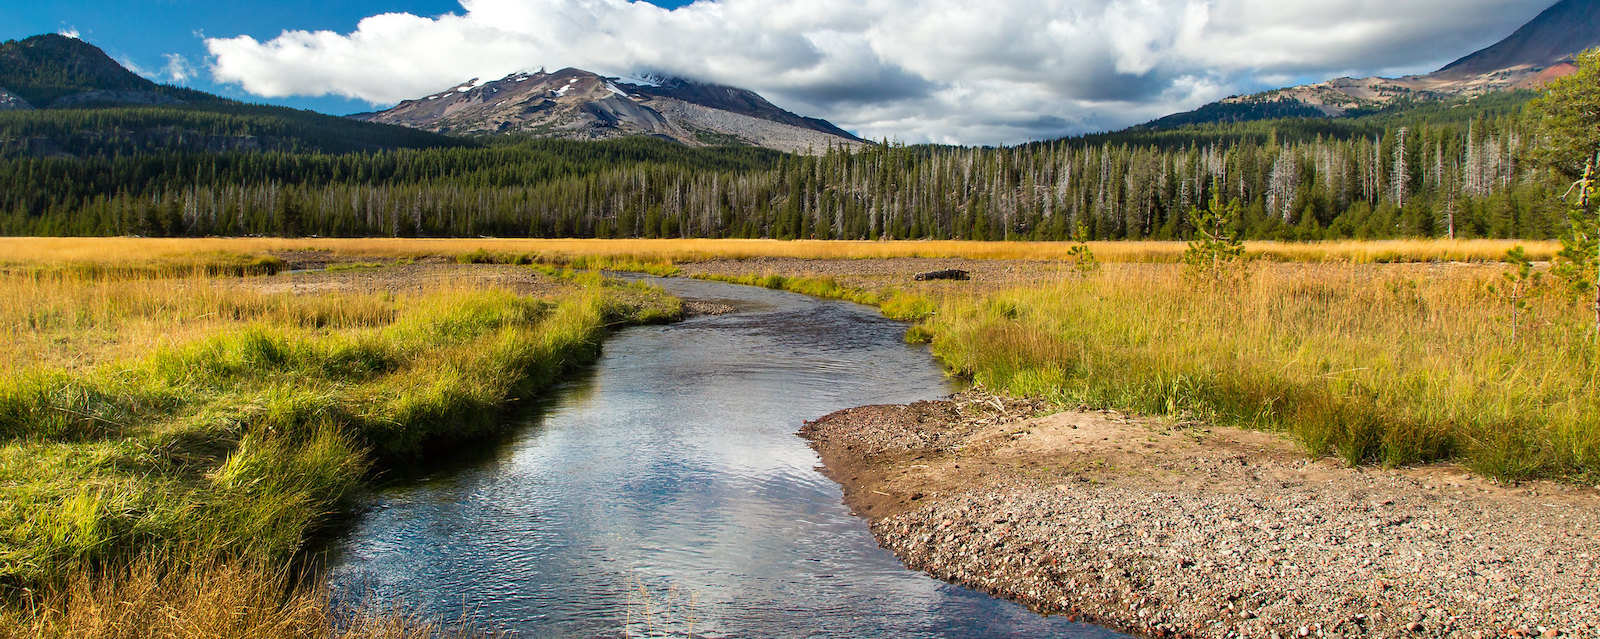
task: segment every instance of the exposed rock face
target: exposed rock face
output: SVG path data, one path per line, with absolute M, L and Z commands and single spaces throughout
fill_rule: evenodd
M 33 108 L 28 102 L 4 89 L 0 87 L 0 111 L 29 110 Z
M 1569 60 L 1581 51 L 1600 44 L 1600 0 L 1562 0 L 1500 42 L 1453 62 L 1431 75 L 1452 78 L 1470 78 L 1505 70 L 1526 69 L 1546 69 Z
M 762 146 L 790 152 L 824 151 L 830 146 L 859 144 L 860 140 L 824 121 L 807 118 L 782 110 L 749 91 L 676 79 L 623 81 L 572 68 L 551 72 L 518 73 L 493 82 L 474 80 L 433 95 L 403 102 L 388 111 L 350 116 L 362 120 L 413 127 L 437 132 L 475 135 L 509 133 L 570 139 L 602 139 L 641 135 L 654 136 L 694 145 L 734 142 Z
M 1581 51 L 1600 44 L 1600 0 L 1562 0 L 1500 42 L 1462 58 L 1433 73 L 1395 78 L 1339 78 L 1316 84 L 1292 87 L 1226 99 L 1191 112 L 1176 114 L 1151 123 L 1152 128 L 1167 128 L 1189 124 L 1239 121 L 1283 117 L 1340 117 L 1351 109 L 1381 107 L 1399 99 L 1429 100 L 1481 95 L 1493 91 L 1534 88 L 1575 70 L 1569 62 Z

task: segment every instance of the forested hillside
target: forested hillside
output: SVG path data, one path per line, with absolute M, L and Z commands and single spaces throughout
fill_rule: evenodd
M 453 147 L 469 143 L 406 128 L 364 123 L 317 113 L 280 107 L 244 104 L 191 89 L 161 85 L 132 73 L 92 44 L 73 38 L 53 34 L 0 43 L 0 91 L 23 101 L 3 100 L 10 108 L 0 109 L 0 158 L 97 158 L 192 152 L 261 151 L 342 153 L 403 148 Z
M 1550 237 L 1564 224 L 1548 179 L 1520 158 L 1533 140 L 1531 122 L 1521 112 L 1530 94 L 1513 92 L 1465 102 L 1399 107 L 1339 120 L 1280 120 L 1159 130 L 1143 129 L 1006 148 L 958 148 L 886 144 L 816 157 L 783 156 L 751 148 L 693 149 L 645 138 L 596 143 L 522 142 L 497 146 L 349 154 L 141 152 L 139 146 L 82 141 L 88 159 L 20 157 L 0 161 L 0 233 L 17 234 L 237 235 L 241 234 L 495 236 L 1061 239 L 1080 235 L 1101 238 L 1185 238 L 1184 211 L 1205 201 L 1214 186 L 1245 203 L 1244 232 L 1255 238 L 1395 237 L 1399 236 Z M 33 124 L 0 114 L 0 131 Z

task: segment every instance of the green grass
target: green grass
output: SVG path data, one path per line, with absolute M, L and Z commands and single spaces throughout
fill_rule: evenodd
M 479 248 L 456 255 L 457 262 L 464 264 L 498 264 L 529 265 L 549 267 L 563 267 L 578 270 L 614 271 L 645 273 L 663 277 L 674 276 L 681 270 L 669 261 L 648 259 L 624 255 L 582 255 L 542 254 L 535 252 L 496 252 Z
M 681 312 L 678 302 L 649 287 L 616 285 L 576 275 L 577 290 L 552 301 L 522 297 L 503 290 L 468 290 L 389 299 L 390 313 L 372 312 L 364 325 L 337 327 L 257 322 L 138 357 L 80 369 L 26 369 L 0 381 L 0 589 L 13 598 L 31 588 L 68 583 L 86 570 L 127 564 L 151 553 L 195 561 L 244 556 L 279 566 L 293 561 L 308 540 L 367 478 L 372 468 L 415 460 L 442 446 L 466 443 L 503 428 L 502 411 L 509 402 L 538 393 L 572 367 L 595 358 L 608 325 L 667 320 Z
M 372 270 L 382 268 L 389 265 L 388 264 L 377 262 L 362 262 L 358 263 L 347 263 L 331 264 L 326 267 L 326 271 L 331 272 L 354 271 Z
M 231 277 L 271 275 L 281 272 L 286 265 L 276 257 L 229 252 L 216 252 L 177 257 L 155 258 L 122 262 L 74 261 L 54 263 L 0 262 L 0 274 L 52 278 L 116 280 L 202 277 Z

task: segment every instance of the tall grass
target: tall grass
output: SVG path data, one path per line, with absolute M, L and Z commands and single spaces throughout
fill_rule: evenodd
M 29 344 L 7 347 L 13 353 L 73 350 L 81 334 L 120 335 L 132 326 L 173 335 L 141 353 L 115 347 L 88 362 L 46 356 L 44 365 L 13 364 L 0 382 L 0 597 L 15 608 L 35 593 L 69 593 L 91 575 L 115 574 L 154 552 L 168 567 L 223 560 L 280 568 L 298 560 L 306 542 L 365 480 L 371 468 L 424 456 L 444 445 L 466 442 L 500 428 L 503 406 L 551 384 L 570 367 L 595 358 L 607 325 L 667 319 L 678 312 L 677 302 L 648 287 L 610 285 L 595 275 L 574 274 L 572 293 L 551 300 L 523 297 L 503 289 L 445 289 L 423 294 L 268 295 L 201 279 L 167 281 L 40 277 L 29 275 L 0 276 L 0 290 L 18 291 L 25 302 L 0 309 L 11 335 L 33 336 Z M 51 615 L 77 614 L 43 605 L 33 611 L 40 625 Z M 80 636 L 70 626 L 38 626 L 45 635 Z M 96 601 L 64 595 L 53 602 Z
M 1176 269 L 1107 269 L 1097 276 L 1035 288 L 946 297 L 920 330 L 933 336 L 933 350 L 950 368 L 988 386 L 1068 404 L 1084 404 L 1198 418 L 1222 424 L 1289 432 L 1314 455 L 1336 454 L 1351 463 L 1376 462 L 1391 464 L 1456 458 L 1495 478 L 1600 478 L 1600 352 L 1581 309 L 1544 298 L 1535 310 L 1532 330 L 1511 339 L 1508 305 L 1490 291 L 1499 269 L 1462 268 L 1442 273 L 1389 272 L 1353 265 L 1262 268 L 1237 288 L 1195 286 Z
M 578 259 L 615 260 L 637 264 L 668 264 L 720 259 L 775 257 L 814 259 L 856 259 L 904 257 L 1051 260 L 1066 259 L 1073 243 L 1059 242 L 890 241 L 798 241 L 711 239 L 605 240 L 569 239 L 239 238 L 160 239 L 156 238 L 0 238 L 0 267 L 45 264 L 116 264 L 185 259 L 196 254 L 266 255 L 273 252 L 311 249 L 367 258 L 413 258 L 429 256 L 479 256 L 484 259 L 517 258 L 557 263 Z M 1387 240 L 1299 243 L 1277 242 L 1246 242 L 1247 254 L 1269 260 L 1301 262 L 1392 262 L 1499 261 L 1513 244 L 1523 244 L 1533 260 L 1547 260 L 1560 249 L 1556 242 L 1497 240 Z M 1093 242 L 1092 249 L 1102 262 L 1179 262 L 1186 245 L 1181 242 Z
M 78 573 L 64 587 L 31 596 L 18 608 L 0 610 L 0 639 L 143 639 L 151 636 L 172 639 L 300 639 L 308 637 L 328 637 L 336 639 L 438 639 L 479 636 L 465 626 L 445 627 L 395 610 L 371 609 L 342 613 L 334 610 L 323 587 L 295 583 L 286 569 L 249 561 L 213 562 L 197 565 L 182 565 L 147 557 L 122 570 Z

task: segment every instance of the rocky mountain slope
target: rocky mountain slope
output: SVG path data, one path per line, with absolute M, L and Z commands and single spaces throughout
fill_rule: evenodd
M 496 81 L 473 80 L 433 95 L 403 102 L 387 111 L 349 116 L 366 121 L 401 125 L 435 132 L 472 135 L 509 134 L 588 140 L 644 135 L 673 140 L 692 146 L 733 143 L 761 146 L 788 152 L 822 152 L 829 147 L 860 145 L 860 139 L 823 120 L 803 117 L 779 108 L 753 92 L 732 87 L 699 83 L 676 78 L 611 78 L 571 67 L 550 73 L 544 71 L 516 73 Z
M 1576 70 L 1570 62 L 1577 53 L 1600 44 L 1600 0 L 1561 0 L 1500 42 L 1462 58 L 1433 73 L 1395 78 L 1339 78 L 1316 84 L 1284 88 L 1246 96 L 1237 96 L 1190 111 L 1162 118 L 1146 125 L 1151 128 L 1169 128 L 1192 124 L 1246 121 L 1285 117 L 1339 117 L 1354 109 L 1380 108 L 1402 100 L 1434 100 L 1475 96 L 1494 91 L 1534 88 Z

